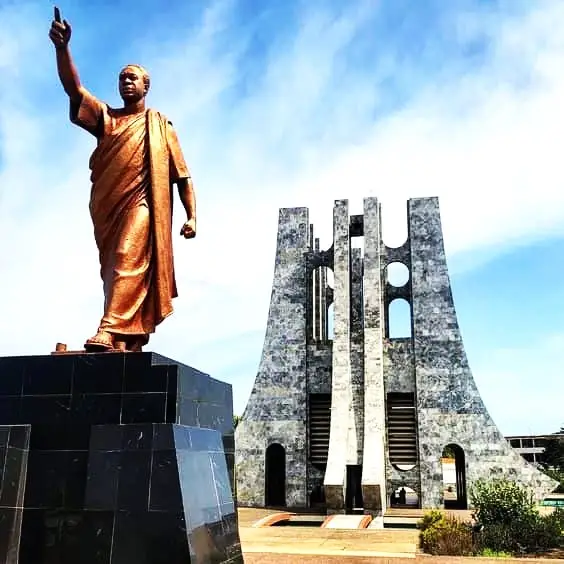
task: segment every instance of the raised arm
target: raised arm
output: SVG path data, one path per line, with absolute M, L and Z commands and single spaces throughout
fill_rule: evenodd
M 79 103 L 81 98 L 81 85 L 77 71 L 72 59 L 68 46 L 61 49 L 57 48 L 56 51 L 57 69 L 60 80 L 66 93 L 72 102 Z
M 55 16 L 50 29 L 49 36 L 55 46 L 58 75 L 65 91 L 72 102 L 79 103 L 82 96 L 80 79 L 69 50 L 69 43 L 72 31 L 70 24 L 65 20 L 61 21 L 59 10 L 55 7 Z

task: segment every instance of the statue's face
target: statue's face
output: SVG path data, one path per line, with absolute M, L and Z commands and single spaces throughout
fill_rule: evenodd
M 139 68 L 132 66 L 128 66 L 122 70 L 119 76 L 119 91 L 122 98 L 125 103 L 134 103 L 142 99 L 147 94 L 147 88 L 144 80 L 144 76 Z

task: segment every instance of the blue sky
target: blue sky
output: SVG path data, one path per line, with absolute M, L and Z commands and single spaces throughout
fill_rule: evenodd
M 73 25 L 72 51 L 84 85 L 102 99 L 117 105 L 117 74 L 124 63 L 142 63 L 152 74 L 149 104 L 168 115 L 175 126 L 194 177 L 198 200 L 199 235 L 195 241 L 175 240 L 179 292 L 175 314 L 160 327 L 149 348 L 233 383 L 236 412 L 241 413 L 251 388 L 260 357 L 270 295 L 279 207 L 308 206 L 323 245 L 329 245 L 333 199 L 349 197 L 352 213 L 360 213 L 363 196 L 378 196 L 383 202 L 385 242 L 394 247 L 405 239 L 405 201 L 410 197 L 439 196 L 456 307 L 474 376 L 489 409 L 504 434 L 556 431 L 563 422 L 564 381 L 559 357 L 564 347 L 564 252 L 564 174 L 560 165 L 564 130 L 564 4 L 560 1 L 413 0 L 359 1 L 284 0 L 166 1 L 157 9 L 153 1 L 71 1 L 59 4 L 63 15 Z M 52 2 L 0 1 L 0 238 L 0 263 L 2 276 L 0 354 L 44 354 L 59 340 L 77 349 L 96 329 L 102 303 L 97 257 L 88 210 L 88 159 L 95 142 L 69 123 L 67 101 L 56 75 L 53 50 L 47 36 L 52 14 Z M 177 205 L 175 224 L 183 220 Z

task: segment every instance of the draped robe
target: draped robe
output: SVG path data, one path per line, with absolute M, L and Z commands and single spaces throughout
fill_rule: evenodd
M 111 108 L 84 89 L 80 104 L 70 103 L 70 121 L 97 137 L 97 146 L 90 158 L 91 182 L 90 210 L 99 257 L 105 298 L 104 313 L 98 330 L 118 336 L 148 336 L 162 320 L 173 312 L 172 299 L 177 296 L 171 237 L 172 219 L 172 183 L 190 176 L 174 129 L 165 116 L 151 109 L 132 115 Z

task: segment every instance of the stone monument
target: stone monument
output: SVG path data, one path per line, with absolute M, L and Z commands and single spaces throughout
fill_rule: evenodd
M 143 68 L 130 64 L 121 71 L 118 84 L 125 106 L 117 111 L 100 102 L 81 85 L 68 48 L 72 28 L 56 11 L 49 35 L 56 48 L 59 77 L 70 99 L 71 120 L 95 136 L 98 144 L 91 158 L 92 184 L 90 207 L 99 254 L 104 293 L 104 314 L 95 336 L 87 340 L 84 351 L 68 352 L 60 342 L 52 355 L 0 358 L 0 562 L 7 564 L 134 564 L 242 563 L 233 482 L 234 448 L 231 386 L 171 359 L 141 350 L 158 324 L 172 312 L 172 299 L 176 296 L 171 239 L 172 209 L 170 184 L 176 183 L 188 217 L 180 233 L 187 239 L 195 237 L 195 199 L 190 176 L 170 122 L 160 113 L 144 108 L 150 78 Z
M 476 479 L 503 476 L 530 486 L 538 498 L 558 485 L 520 457 L 507 443 L 485 408 L 470 370 L 458 324 L 445 257 L 438 198 L 409 199 L 407 207 L 408 239 L 400 248 L 388 248 L 381 240 L 381 208 L 376 198 L 365 198 L 363 215 L 349 215 L 347 200 L 335 201 L 333 216 L 333 245 L 321 251 L 305 208 L 280 209 L 277 247 L 270 307 L 262 357 L 250 398 L 236 432 L 236 467 L 238 503 L 243 506 L 319 507 L 330 512 L 362 511 L 378 516 L 391 504 L 406 504 L 409 490 L 413 507 L 468 507 L 467 487 Z M 389 330 L 389 306 L 394 300 L 407 300 L 411 317 L 411 334 L 405 338 L 391 338 Z M 399 288 L 388 281 L 388 266 L 399 262 L 409 269 L 409 280 Z M 350 245 L 352 238 L 363 237 L 363 251 Z M 334 315 L 332 338 L 329 333 L 329 309 Z M 333 271 L 334 287 L 327 285 L 328 268 Z

